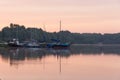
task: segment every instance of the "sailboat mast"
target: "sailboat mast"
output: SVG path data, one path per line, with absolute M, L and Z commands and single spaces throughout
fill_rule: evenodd
M 46 28 L 44 23 L 43 26 L 44 30 L 46 33 Z
M 60 21 L 60 33 L 61 31 L 61 19 Z
M 46 41 L 46 35 L 45 37 L 46 29 L 45 24 L 43 24 L 44 31 L 43 32 L 43 37 L 45 43 Z

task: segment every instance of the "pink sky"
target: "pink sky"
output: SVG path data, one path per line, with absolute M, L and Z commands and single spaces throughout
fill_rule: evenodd
M 76 32 L 83 33 L 87 32 L 88 33 L 95 33 L 93 32 L 100 33 L 115 33 L 120 32 L 120 1 L 118 0 L 0 0 L 0 29 L 1 29 L 5 26 L 7 26 L 11 23 L 15 23 L 23 25 L 30 27 L 34 27 L 43 28 L 43 24 L 47 25 L 46 26 L 47 31 L 53 32 L 54 31 L 59 31 L 59 21 L 62 20 L 62 29 L 65 30 L 69 30 L 72 32 Z

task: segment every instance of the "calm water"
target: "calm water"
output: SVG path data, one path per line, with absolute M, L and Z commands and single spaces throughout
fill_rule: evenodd
M 86 46 L 75 46 L 70 49 L 63 50 L 45 49 L 34 49 L 16 48 L 0 48 L 0 79 L 3 80 L 120 80 L 120 47 L 114 47 L 116 46 L 110 47 L 104 47 Z

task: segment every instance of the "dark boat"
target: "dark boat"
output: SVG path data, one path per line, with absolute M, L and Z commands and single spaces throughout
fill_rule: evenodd
M 47 44 L 47 47 L 50 48 L 60 49 L 63 48 L 69 48 L 70 46 L 70 44 L 68 43 L 51 43 Z
M 10 47 L 22 47 L 23 45 L 19 43 L 18 39 L 14 39 L 11 41 L 9 41 L 7 45 Z
M 12 41 L 8 42 L 8 46 L 11 47 L 17 47 L 30 48 L 41 48 L 41 47 L 38 43 L 33 41 L 29 41 L 21 43 L 20 44 L 18 39 L 13 39 Z
M 54 48 L 69 48 L 70 46 L 71 45 L 66 43 L 62 44 L 63 43 L 59 44 L 56 44 L 51 47 Z
M 69 48 L 71 44 L 72 43 L 61 43 L 59 39 L 50 39 L 54 42 L 50 43 L 48 43 L 47 46 L 48 48 L 52 48 L 63 49 L 61 48 L 65 49 L 63 48 Z M 61 20 L 60 22 L 60 33 L 61 31 Z
M 14 40 L 10 41 L 6 44 L 6 46 L 11 47 L 16 47 L 29 48 L 47 48 L 47 43 L 40 43 L 36 41 L 26 41 L 22 43 L 21 42 L 20 44 L 18 39 L 12 39 Z

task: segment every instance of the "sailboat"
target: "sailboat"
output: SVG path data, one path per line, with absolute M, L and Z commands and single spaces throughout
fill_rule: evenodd
M 63 48 L 69 48 L 71 44 L 69 43 L 62 43 L 58 40 L 53 39 L 54 41 L 54 43 L 50 43 L 46 45 L 50 48 L 60 49 Z M 60 22 L 60 33 L 61 31 L 61 20 Z
M 10 47 L 22 47 L 23 46 L 22 43 L 19 43 L 19 40 L 14 38 L 13 40 L 8 42 L 7 45 Z
M 30 33 L 30 40 L 25 42 L 23 46 L 23 47 L 28 48 L 41 48 L 41 46 L 40 46 L 38 41 L 34 39 L 33 35 L 32 37 L 32 33 L 33 29 Z M 34 28 L 34 33 L 36 33 L 35 29 Z
M 17 29 L 16 32 L 17 30 L 16 37 L 17 38 L 14 38 L 7 43 L 7 46 L 10 47 L 22 47 L 22 43 L 19 42 L 18 37 L 18 27 L 15 28 Z M 16 24 L 12 24 L 10 25 L 14 25 Z
M 9 41 L 7 45 L 9 46 L 7 47 L 19 47 L 32 48 L 41 48 L 41 47 L 36 40 L 32 39 L 32 32 L 31 35 L 30 39 L 31 37 L 30 41 L 25 41 L 22 43 L 19 42 L 18 35 L 18 28 L 17 26 L 17 31 L 16 38 L 12 39 L 14 40 Z

